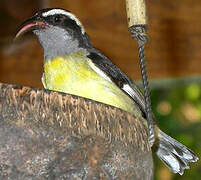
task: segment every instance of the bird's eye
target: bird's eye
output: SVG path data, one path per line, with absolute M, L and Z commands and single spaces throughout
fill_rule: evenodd
M 55 16 L 54 18 L 54 22 L 57 23 L 63 22 L 62 21 L 62 17 L 60 16 Z

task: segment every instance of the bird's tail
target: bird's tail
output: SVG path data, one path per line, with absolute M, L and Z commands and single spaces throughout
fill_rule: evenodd
M 158 157 L 162 160 L 173 173 L 178 173 L 181 175 L 182 175 L 185 169 L 189 169 L 189 167 L 188 163 L 192 162 L 196 162 L 199 158 L 189 149 L 188 148 L 169 136 L 160 130 L 159 129 L 158 140 L 158 147 L 156 153 Z

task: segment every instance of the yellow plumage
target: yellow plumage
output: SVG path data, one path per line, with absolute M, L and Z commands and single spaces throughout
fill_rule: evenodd
M 58 57 L 54 59 L 50 60 L 46 60 L 44 64 L 44 79 L 45 87 L 50 90 L 53 90 L 67 93 L 87 98 L 110 105 L 117 107 L 129 112 L 134 113 L 134 110 L 137 110 L 132 99 L 131 99 L 124 93 L 112 82 L 102 77 L 93 70 L 90 65 L 90 61 L 84 52 L 78 52 L 80 53 L 75 53 L 69 56 L 63 57 Z

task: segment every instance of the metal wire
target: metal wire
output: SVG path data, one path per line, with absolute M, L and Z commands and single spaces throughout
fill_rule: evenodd
M 138 51 L 139 55 L 141 72 L 144 89 L 145 105 L 146 114 L 148 125 L 149 138 L 149 142 L 151 146 L 153 145 L 155 141 L 154 126 L 155 123 L 152 116 L 152 110 L 150 96 L 149 82 L 148 81 L 146 67 L 146 61 L 144 53 L 144 45 L 147 41 L 148 43 L 148 36 L 146 35 L 146 31 L 147 27 L 143 25 L 137 25 L 139 26 L 134 26 L 130 27 L 130 31 L 133 38 L 138 41 Z

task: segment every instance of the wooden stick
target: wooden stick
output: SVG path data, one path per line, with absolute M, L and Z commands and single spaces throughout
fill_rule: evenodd
M 128 20 L 128 24 L 129 28 L 136 25 L 147 25 L 147 20 L 146 11 L 145 0 L 126 0 L 127 16 Z

